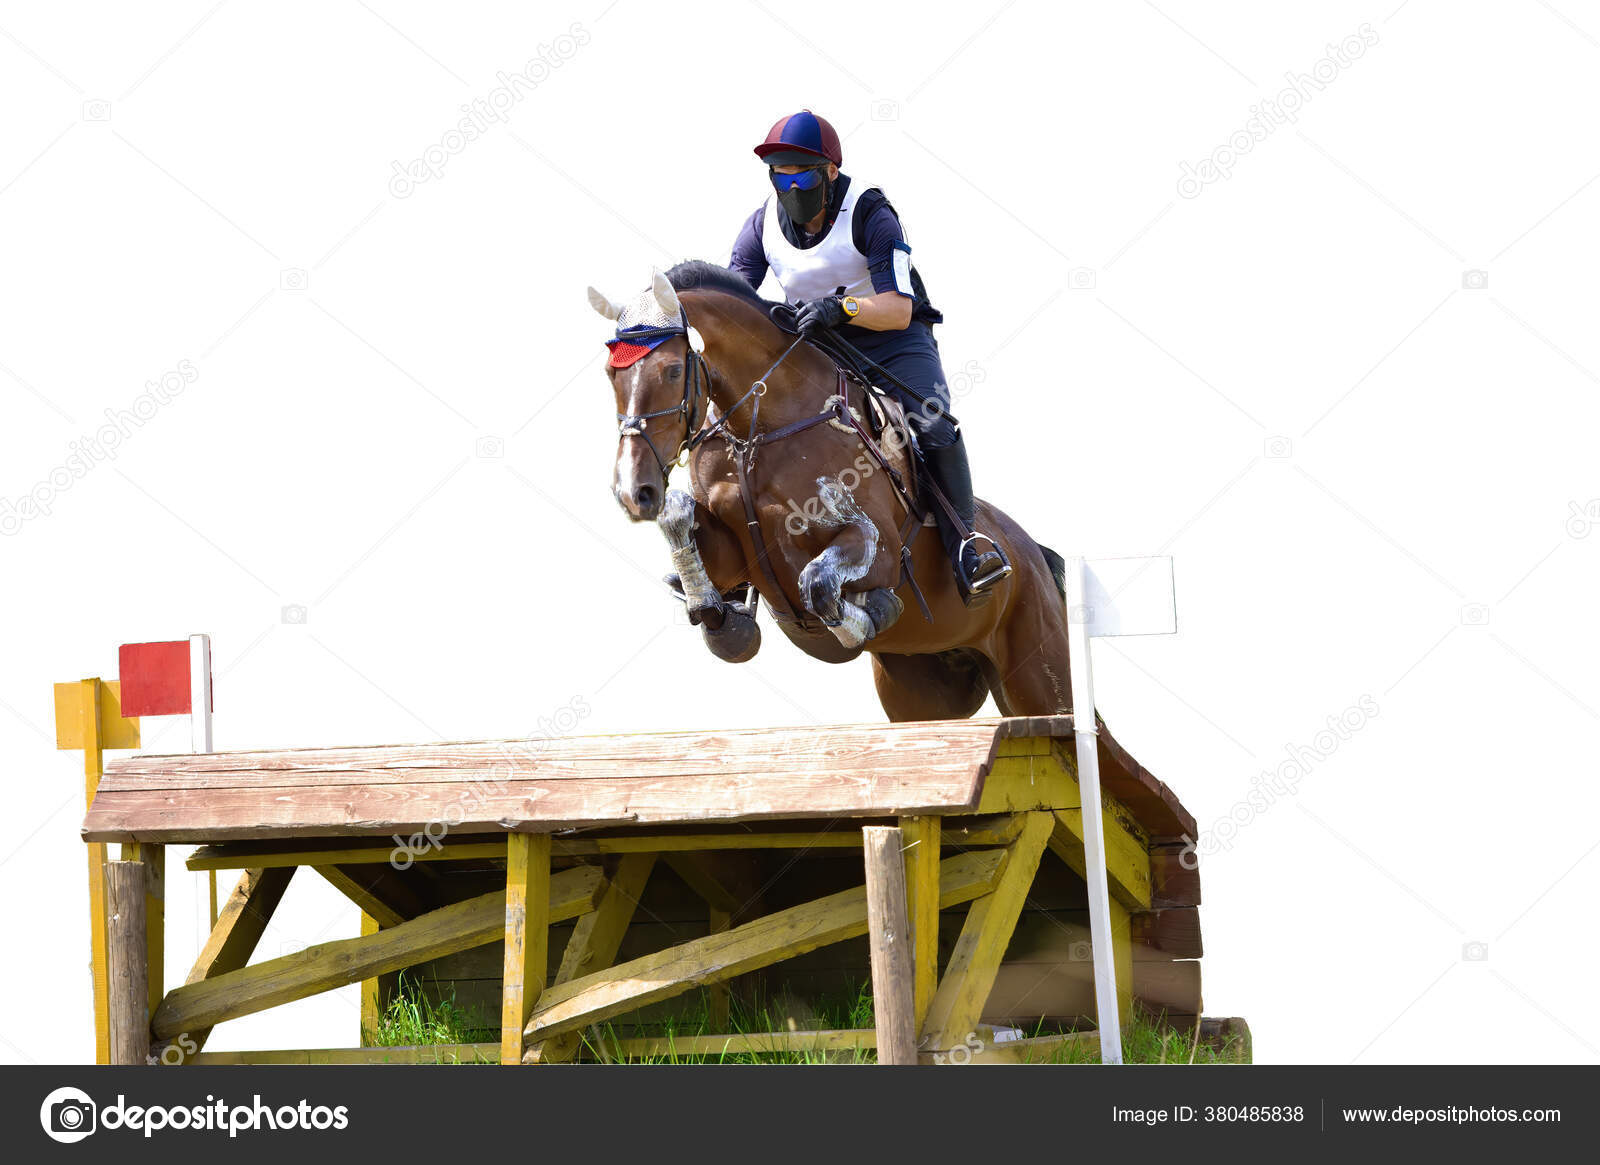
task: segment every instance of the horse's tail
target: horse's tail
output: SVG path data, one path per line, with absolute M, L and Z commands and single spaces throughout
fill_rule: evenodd
M 1065 575 L 1066 567 L 1065 560 L 1056 552 L 1040 543 L 1035 542 L 1046 561 L 1058 591 L 1065 601 Z

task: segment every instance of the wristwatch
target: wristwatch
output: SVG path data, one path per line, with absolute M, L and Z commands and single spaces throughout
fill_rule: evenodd
M 840 305 L 847 317 L 853 318 L 857 316 L 860 310 L 860 303 L 856 297 L 847 295 L 840 298 Z

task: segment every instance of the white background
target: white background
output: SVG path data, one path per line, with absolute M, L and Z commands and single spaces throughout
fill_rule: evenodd
M 52 682 L 115 673 L 118 643 L 214 634 L 219 748 L 521 736 L 581 697 L 592 732 L 878 720 L 866 663 L 830 670 L 771 633 L 758 660 L 733 673 L 672 619 L 659 532 L 627 524 L 608 491 L 616 435 L 588 282 L 619 298 L 680 257 L 721 258 L 766 186 L 750 149 L 776 117 L 808 104 L 839 127 L 849 173 L 883 184 L 900 211 L 937 304 L 947 371 L 982 377 L 959 402 L 979 489 L 1064 553 L 1176 555 L 1180 635 L 1097 644 L 1099 706 L 1116 734 L 1208 826 L 1364 695 L 1380 710 L 1203 866 L 1206 1013 L 1247 1017 L 1262 1062 L 1589 1061 L 1596 1060 L 1597 712 L 1595 470 L 1600 8 L 1577 1 L 1486 3 L 855 5 L 438 4 L 342 3 L 0 6 L 0 512 L 184 359 L 198 378 L 34 519 L 0 539 L 0 729 L 10 833 L 0 855 L 0 1059 L 51 1063 L 91 1059 L 80 756 L 53 751 Z M 1378 40 L 1195 198 L 1179 194 L 1180 163 L 1209 157 L 1269 98 L 1367 23 Z M 390 190 L 393 169 L 438 144 L 462 112 L 564 35 L 584 40 L 495 126 L 402 199 Z M 212 1047 L 325 1046 L 355 1041 L 355 989 L 220 1027 Z M 293 884 L 262 953 L 356 933 L 355 909 L 311 876 Z M 178 982 L 202 941 L 204 901 L 176 851 L 169 883 L 168 982 Z M 146 721 L 147 751 L 187 748 L 182 721 Z

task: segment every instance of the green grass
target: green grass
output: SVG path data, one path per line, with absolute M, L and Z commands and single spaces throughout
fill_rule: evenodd
M 874 1021 L 870 984 L 864 983 L 806 1004 L 787 997 L 731 1001 L 728 1030 L 715 1032 L 710 1025 L 710 997 L 704 989 L 682 996 L 680 1009 L 652 1023 L 622 1026 L 609 1023 L 584 1030 L 580 1057 L 591 1060 L 616 1061 L 621 1038 L 644 1035 L 673 1039 L 705 1035 L 754 1034 L 766 1032 L 869 1029 Z M 423 993 L 419 983 L 402 975 L 398 990 L 375 1032 L 365 1032 L 363 1042 L 368 1047 L 446 1045 L 499 1041 L 498 1018 L 456 1004 L 453 991 L 436 1000 Z M 1220 1050 L 1165 1027 L 1141 1013 L 1136 1014 L 1124 1037 L 1124 1061 L 1131 1064 L 1208 1064 L 1241 1062 L 1245 1051 L 1234 1042 Z M 632 1059 L 630 1063 L 683 1064 L 739 1064 L 762 1063 L 804 1064 L 875 1063 L 873 1050 L 761 1053 L 735 1052 L 699 1055 L 667 1053 Z M 1052 1064 L 1091 1064 L 1101 1062 L 1098 1041 L 1091 1038 L 1053 1048 L 1037 1062 Z M 1041 1024 L 1023 1033 L 1027 1038 L 1051 1035 L 1056 1031 Z M 462 1062 L 454 1053 L 441 1053 L 440 1062 Z

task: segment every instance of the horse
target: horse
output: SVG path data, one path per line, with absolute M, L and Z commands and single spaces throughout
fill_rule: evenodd
M 612 492 L 631 521 L 655 521 L 667 540 L 676 575 L 669 576 L 714 655 L 731 662 L 748 661 L 760 648 L 757 594 L 787 638 L 813 658 L 839 664 L 869 653 L 880 704 L 891 721 L 969 718 L 991 693 L 1003 716 L 1050 715 L 1072 711 L 1063 562 L 996 506 L 978 499 L 976 525 L 1002 546 L 1014 570 L 984 605 L 966 606 L 936 532 L 917 537 L 924 513 L 897 488 L 910 462 L 883 454 L 846 392 L 845 378 L 829 355 L 779 328 L 766 301 L 740 275 L 710 263 L 691 260 L 660 273 L 636 299 L 622 304 L 589 287 L 593 309 L 618 324 L 615 344 L 632 345 L 606 362 L 620 428 Z M 670 469 L 685 464 L 689 490 L 669 488 Z

